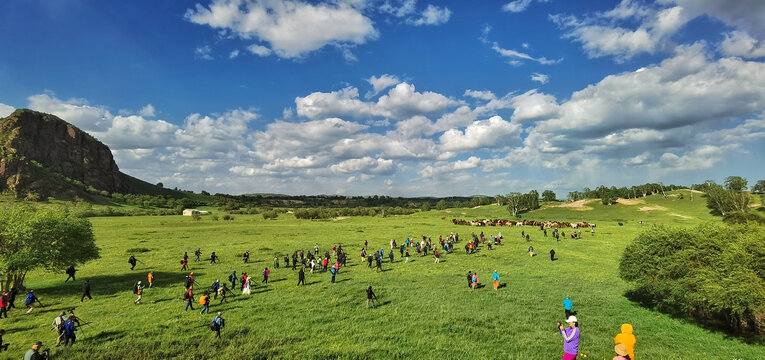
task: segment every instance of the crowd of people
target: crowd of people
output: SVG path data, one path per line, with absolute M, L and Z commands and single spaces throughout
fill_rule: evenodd
M 360 250 L 361 264 L 366 263 L 368 268 L 383 273 L 382 267 L 387 254 L 389 265 L 395 262 L 395 251 L 405 264 L 410 262 L 410 249 L 419 257 L 433 256 L 435 265 L 440 263 L 442 256 L 452 253 L 460 240 L 459 234 L 451 233 L 447 237 L 439 236 L 435 242 L 431 237 L 423 236 L 418 241 L 408 237 L 399 245 L 395 239 L 390 239 L 390 248 L 370 250 L 367 240 Z M 280 269 L 282 259 L 285 269 L 297 270 L 297 286 L 305 286 L 306 270 L 315 275 L 329 271 L 331 283 L 335 283 L 340 270 L 347 266 L 348 255 L 341 244 L 335 244 L 321 255 L 319 243 L 315 243 L 312 251 L 296 250 L 289 254 L 278 254 L 274 256 L 273 269 Z M 231 287 L 217 279 L 208 286 L 200 286 L 192 272 L 185 276 L 183 298 L 185 305 L 184 311 L 194 310 L 195 289 L 200 289 L 199 303 L 201 307 L 200 314 L 209 314 L 212 301 L 220 298 L 218 305 L 226 303 L 229 296 L 236 296 L 237 282 L 242 295 L 252 295 L 255 285 L 248 273 L 234 271 L 226 277 Z M 576 358 L 580 339 L 579 321 L 572 311 L 573 304 L 568 296 L 563 302 L 567 328 L 560 321 L 557 326 L 564 340 L 564 360 Z M 57 332 L 56 346 L 70 346 L 75 344 L 79 327 L 84 325 L 71 310 L 68 316 L 62 311 L 53 321 L 51 328 Z M 624 324 L 615 339 L 616 360 L 634 359 L 635 338 L 630 324 Z M 474 254 L 483 246 L 490 251 L 503 244 L 503 233 L 487 236 L 482 232 L 471 234 L 470 239 L 464 246 L 466 256 Z M 14 288 L 0 296 L 0 319 L 8 316 L 8 310 L 15 308 L 14 303 L 19 290 Z M 215 338 L 219 338 L 225 322 L 219 310 L 209 326 Z M 140 280 L 133 284 L 134 304 L 141 305 L 146 287 Z M 472 292 L 482 287 L 478 273 L 471 270 L 467 274 L 468 287 Z M 31 288 L 24 301 L 29 315 L 37 304 L 42 305 Z M 370 285 L 366 290 L 366 307 L 375 308 L 377 296 Z M 90 281 L 86 280 L 83 284 L 81 301 L 92 298 L 90 291 Z M 262 286 L 268 286 L 272 270 L 264 266 L 261 282 Z M 494 292 L 500 289 L 500 275 L 495 269 L 491 275 Z M 26 354 L 33 357 L 39 355 L 41 343 L 37 342 Z M 67 280 L 76 281 L 75 275 L 78 270 L 71 266 L 66 270 Z M 180 259 L 181 271 L 188 271 L 188 251 Z M 149 290 L 154 285 L 155 273 L 149 270 L 147 277 Z M 250 252 L 246 249 L 242 254 L 242 260 L 245 265 L 250 264 Z M 132 271 L 140 261 L 132 254 L 128 260 Z M 1 342 L 5 331 L 0 328 L 0 351 L 7 350 L 9 344 Z M 210 265 L 217 264 L 220 257 L 211 251 Z M 202 254 L 201 247 L 194 250 L 195 262 L 199 262 Z M 522 238 L 530 242 L 530 235 L 523 230 L 521 234 Z M 551 233 L 558 242 L 560 235 L 557 228 Z M 529 256 L 535 256 L 533 246 L 529 246 Z M 550 249 L 551 260 L 556 260 L 555 251 Z M 581 234 L 572 232 L 572 238 L 580 238 Z M 548 229 L 541 228 L 546 238 Z

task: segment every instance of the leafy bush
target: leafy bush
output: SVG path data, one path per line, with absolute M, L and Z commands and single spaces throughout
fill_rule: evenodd
M 201 215 L 197 213 L 193 213 L 192 215 L 192 219 L 195 221 L 197 221 L 201 220 Z M 225 217 L 229 215 L 224 215 L 224 219 L 226 219 Z
M 262 214 L 265 220 L 273 219 L 277 219 L 278 218 L 278 214 L 276 210 L 268 210 L 263 212 L 262 213 Z
M 24 199 L 25 201 L 29 201 L 38 202 L 41 200 L 41 197 L 39 193 L 31 191 L 28 191 Z
M 214 221 L 219 221 L 220 219 L 220 217 L 216 214 L 215 214 L 211 216 L 211 219 Z
M 235 217 L 232 215 L 228 214 L 224 214 L 222 218 L 222 219 L 227 221 L 231 221 L 235 220 Z
M 751 212 L 733 212 L 724 216 L 723 221 L 728 224 L 744 224 L 748 222 L 752 222 L 756 223 L 760 225 L 765 225 L 765 216 L 757 213 Z
M 620 277 L 636 286 L 631 293 L 632 297 L 648 305 L 671 314 L 688 318 L 739 334 L 760 336 L 765 334 L 765 248 L 761 239 L 765 237 L 765 228 L 751 224 L 735 226 L 715 225 L 704 225 L 694 228 L 656 227 L 639 235 L 625 250 L 620 263 Z

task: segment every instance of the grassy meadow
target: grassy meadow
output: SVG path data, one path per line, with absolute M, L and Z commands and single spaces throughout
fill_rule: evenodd
M 55 359 L 268 359 L 559 359 L 562 355 L 562 341 L 555 324 L 565 319 L 561 300 L 570 295 L 581 328 L 580 352 L 590 359 L 612 359 L 614 338 L 622 323 L 632 323 L 637 337 L 636 354 L 639 359 L 765 359 L 765 347 L 642 307 L 624 296 L 629 286 L 618 277 L 618 263 L 624 247 L 639 233 L 658 225 L 691 226 L 704 222 L 720 222 L 720 217 L 712 217 L 698 193 L 691 202 L 688 191 L 683 192 L 685 198 L 653 196 L 632 203 L 603 206 L 597 200 L 566 207 L 545 206 L 522 216 L 534 220 L 589 221 L 597 224 L 594 236 L 585 228 L 579 241 L 561 236 L 560 243 L 533 227 L 473 227 L 452 225 L 450 218 L 510 218 L 506 209 L 496 206 L 438 211 L 382 218 L 358 217 L 321 221 L 297 220 L 287 213 L 267 222 L 261 215 L 236 215 L 235 221 L 214 221 L 208 215 L 199 221 L 180 216 L 91 218 L 101 258 L 79 267 L 77 282 L 63 283 L 67 275 L 38 271 L 27 275 L 27 286 L 35 289 L 45 306 L 26 316 L 23 309 L 10 311 L 10 318 L 0 320 L 0 328 L 6 329 L 5 341 L 11 343 L 9 351 L 0 353 L 0 359 L 19 359 L 35 339 L 52 347 L 56 337 L 49 324 L 61 310 L 75 305 L 77 315 L 93 324 L 83 327 L 73 348 L 52 348 Z M 224 282 L 232 271 L 251 273 L 255 286 L 250 297 L 239 294 L 220 306 L 213 300 L 209 315 L 200 315 L 198 300 L 194 305 L 197 310 L 185 312 L 182 298 L 184 275 L 178 263 L 184 251 L 189 251 L 189 264 L 199 284 L 207 286 L 217 279 Z M 341 268 L 335 284 L 330 283 L 330 273 L 306 273 L 306 286 L 297 287 L 297 271 L 284 268 L 283 256 L 296 250 L 313 251 L 314 242 L 319 244 L 321 253 L 340 243 L 349 254 L 348 267 Z M 460 233 L 461 240 L 452 254 L 444 255 L 438 265 L 432 256 L 418 258 L 413 247 L 409 264 L 395 252 L 395 263 L 388 263 L 389 241 L 429 236 L 435 241 L 451 232 Z M 490 235 L 502 232 L 506 240 L 492 251 L 482 245 L 476 254 L 466 255 L 463 247 L 472 232 Z M 385 248 L 384 272 L 377 273 L 359 260 L 359 251 L 367 239 L 370 250 Z M 133 305 L 132 283 L 145 279 L 150 269 L 156 273 L 155 287 L 145 289 L 142 305 Z M 226 321 L 222 340 L 214 340 L 208 325 L 216 312 L 221 310 Z M 218 264 L 195 262 L 193 252 L 199 246 L 205 259 L 213 250 L 222 258 Z M 265 266 L 272 268 L 274 255 L 280 255 L 281 269 L 272 269 L 270 284 L 262 285 L 260 275 Z M 365 309 L 365 289 L 371 284 L 379 298 L 377 309 Z M 466 283 L 466 271 L 477 272 L 484 287 L 471 292 Z M 94 299 L 80 303 L 81 283 L 90 278 Z M 490 274 L 496 269 L 501 277 L 501 289 L 493 291 Z M 141 261 L 133 272 L 126 260 L 132 253 Z M 242 264 L 241 253 L 250 250 L 251 264 Z M 539 254 L 531 258 L 526 251 L 531 243 Z M 558 261 L 550 262 L 549 249 L 555 249 Z M 530 244 L 521 238 L 521 230 L 531 234 Z M 16 304 L 22 309 L 24 295 L 19 295 Z

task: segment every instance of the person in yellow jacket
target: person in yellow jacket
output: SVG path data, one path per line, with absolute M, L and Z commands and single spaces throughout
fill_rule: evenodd
M 203 307 L 200 313 L 201 314 L 209 313 L 209 296 L 210 296 L 208 292 L 205 292 L 200 298 L 200 303 Z
M 149 271 L 147 278 L 148 278 L 149 288 L 151 288 L 153 284 L 154 278 L 154 274 L 152 270 L 150 273 Z
M 636 339 L 633 333 L 633 328 L 631 324 L 621 324 L 621 331 L 614 339 L 615 344 L 620 344 L 624 345 L 631 360 L 634 360 L 635 358 L 634 348 L 636 343 Z

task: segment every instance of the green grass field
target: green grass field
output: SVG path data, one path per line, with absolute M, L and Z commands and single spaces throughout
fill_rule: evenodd
M 588 221 L 598 224 L 594 237 L 585 229 L 581 240 L 545 238 L 537 227 L 482 227 L 454 226 L 450 218 L 510 218 L 506 209 L 491 205 L 473 209 L 455 209 L 384 218 L 361 217 L 323 221 L 297 220 L 283 213 L 278 220 L 264 221 L 261 215 L 237 215 L 235 221 L 214 221 L 208 216 L 197 222 L 183 216 L 92 218 L 101 258 L 80 267 L 76 283 L 64 283 L 66 275 L 39 271 L 27 275 L 27 286 L 36 289 L 44 306 L 25 316 L 23 310 L 12 310 L 9 319 L 0 319 L 0 328 L 6 329 L 5 341 L 12 343 L 8 352 L 0 353 L 1 359 L 18 359 L 38 338 L 51 347 L 56 337 L 49 325 L 60 310 L 76 305 L 76 314 L 93 325 L 83 327 L 75 347 L 52 349 L 56 359 L 258 359 L 263 358 L 332 359 L 559 359 L 562 355 L 562 339 L 556 330 L 556 322 L 565 320 L 561 300 L 570 295 L 582 332 L 580 351 L 590 359 L 612 359 L 613 339 L 623 322 L 633 324 L 637 338 L 636 355 L 640 359 L 765 359 L 765 346 L 752 343 L 644 308 L 624 297 L 629 286 L 618 277 L 618 263 L 624 247 L 641 231 L 648 231 L 656 225 L 690 226 L 720 219 L 709 214 L 700 195 L 691 202 L 686 190 L 684 198 L 652 196 L 635 205 L 587 203 L 588 208 L 546 207 L 522 216 L 536 220 Z M 190 254 L 190 268 L 204 287 L 218 279 L 224 281 L 233 270 L 252 274 L 256 285 L 251 296 L 238 295 L 222 306 L 213 300 L 210 315 L 199 315 L 199 310 L 184 312 L 183 289 L 184 274 L 178 261 L 185 250 Z M 269 285 L 260 284 L 262 268 L 272 267 L 274 254 L 283 255 L 299 249 L 312 251 L 314 243 L 319 243 L 321 253 L 340 243 L 349 254 L 349 267 L 341 269 L 335 284 L 330 284 L 330 273 L 306 274 L 307 286 L 297 287 L 297 270 L 273 269 Z M 432 256 L 417 258 L 413 249 L 410 263 L 404 263 L 397 251 L 393 265 L 386 261 L 391 237 L 400 244 L 407 237 L 431 236 L 435 240 L 452 232 L 462 235 L 456 250 L 434 265 Z M 489 235 L 502 231 L 504 244 L 491 251 L 482 246 L 477 254 L 466 255 L 462 247 L 473 232 Z M 372 249 L 385 248 L 384 272 L 378 274 L 361 263 L 358 255 L 365 239 Z M 149 270 L 156 271 L 155 288 L 145 290 L 144 305 L 133 305 L 132 283 L 145 279 Z M 207 326 L 218 310 L 227 321 L 222 340 L 216 341 Z M 223 259 L 218 265 L 193 261 L 193 250 L 200 246 L 206 259 L 213 250 Z M 365 288 L 371 284 L 380 298 L 377 309 L 365 309 Z M 468 270 L 477 271 L 484 287 L 471 292 L 464 278 Z M 80 303 L 81 282 L 90 278 L 94 300 Z M 126 260 L 134 248 L 150 249 L 136 255 L 141 262 L 133 272 Z M 530 258 L 520 231 L 528 232 L 539 256 Z M 494 292 L 490 276 L 497 269 L 505 286 Z M 244 249 L 251 252 L 251 263 L 245 266 L 240 259 Z M 550 262 L 548 251 L 555 248 L 558 261 Z M 16 303 L 23 308 L 23 295 Z

